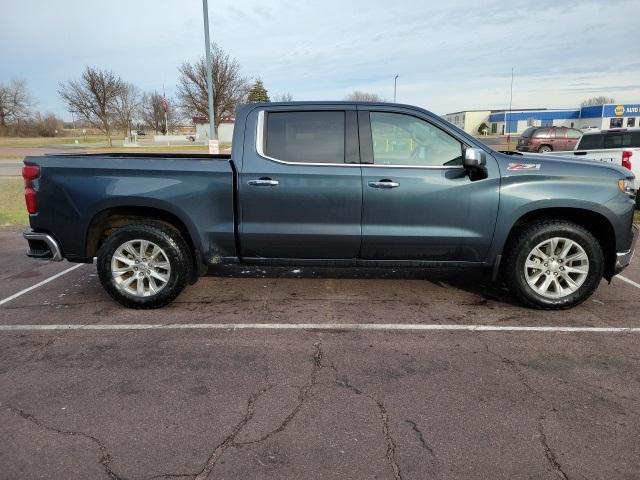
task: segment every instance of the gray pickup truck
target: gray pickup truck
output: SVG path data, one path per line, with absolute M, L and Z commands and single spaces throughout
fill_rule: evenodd
M 548 309 L 568 308 L 585 300 L 598 286 L 602 277 L 610 279 L 630 263 L 638 233 L 633 221 L 635 191 L 632 172 L 615 165 L 542 156 L 531 157 L 499 153 L 435 115 L 417 107 L 396 104 L 335 102 L 297 102 L 243 105 L 237 110 L 232 155 L 160 155 L 138 154 L 63 155 L 26 158 L 23 172 L 31 229 L 24 233 L 31 257 L 89 263 L 96 257 L 100 282 L 113 298 L 129 308 L 154 308 L 168 304 L 212 265 L 235 263 L 267 265 L 293 265 L 485 268 L 494 279 L 501 277 L 520 301 L 530 307 Z

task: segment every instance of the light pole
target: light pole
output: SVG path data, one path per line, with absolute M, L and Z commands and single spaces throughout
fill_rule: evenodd
M 211 61 L 210 42 L 209 31 L 208 4 L 208 0 L 203 0 L 203 11 L 204 23 L 205 41 L 206 63 L 207 86 L 208 100 L 209 124 L 209 140 L 217 140 L 217 130 L 215 124 L 215 116 L 213 100 L 212 64 Z
M 394 94 L 393 98 L 394 103 L 396 103 L 396 99 L 397 85 L 397 80 L 399 76 L 399 75 L 396 74 L 394 78 Z

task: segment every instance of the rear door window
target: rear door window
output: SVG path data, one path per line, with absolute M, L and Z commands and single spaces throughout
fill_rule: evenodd
M 345 111 L 285 111 L 283 112 L 268 112 L 266 122 L 265 142 L 264 149 L 267 156 L 273 159 L 295 163 L 345 163 Z
M 534 132 L 533 137 L 536 138 L 551 138 L 551 131 L 548 129 L 539 129 Z

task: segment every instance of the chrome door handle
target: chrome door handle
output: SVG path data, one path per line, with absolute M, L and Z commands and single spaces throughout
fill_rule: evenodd
M 372 181 L 368 182 L 368 186 L 373 188 L 377 188 L 388 189 L 395 188 L 400 186 L 400 184 L 391 180 L 383 179 L 384 180 L 376 181 Z
M 271 178 L 261 178 L 259 179 L 249 180 L 247 185 L 256 186 L 275 186 L 279 185 L 279 181 L 270 179 Z

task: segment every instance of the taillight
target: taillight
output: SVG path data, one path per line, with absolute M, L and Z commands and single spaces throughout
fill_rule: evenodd
M 22 169 L 22 174 L 25 186 L 25 200 L 27 209 L 29 214 L 36 214 L 38 211 L 37 198 L 36 193 L 33 187 L 33 180 L 34 180 L 40 177 L 40 167 L 35 165 L 25 165 Z
M 631 151 L 623 151 L 622 156 L 622 166 L 630 170 L 632 169 L 631 156 L 632 158 L 633 152 Z

